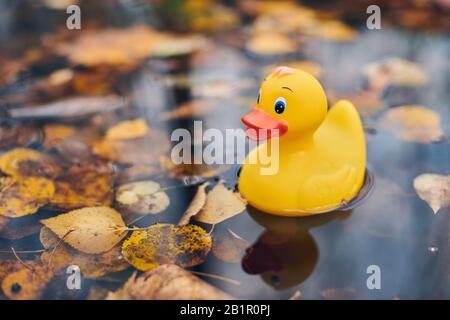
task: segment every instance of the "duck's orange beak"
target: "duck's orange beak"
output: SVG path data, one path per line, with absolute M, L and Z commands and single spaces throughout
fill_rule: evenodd
M 273 117 L 261 109 L 255 107 L 250 113 L 242 117 L 242 122 L 247 126 L 246 133 L 247 137 L 252 140 L 258 141 L 273 138 L 271 137 L 281 136 L 287 132 L 288 128 L 287 122 L 285 120 L 277 119 Z

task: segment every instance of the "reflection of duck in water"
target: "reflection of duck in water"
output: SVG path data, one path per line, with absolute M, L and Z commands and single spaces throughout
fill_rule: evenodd
M 303 282 L 313 272 L 319 256 L 319 250 L 313 238 L 308 231 L 313 228 L 339 218 L 346 218 L 351 212 L 337 212 L 315 216 L 290 218 L 277 216 L 266 214 L 254 208 L 249 207 L 248 212 L 253 219 L 267 229 L 259 238 L 257 242 L 248 249 L 242 261 L 243 269 L 250 274 L 260 274 L 263 281 L 277 289 L 284 289 L 295 286 Z

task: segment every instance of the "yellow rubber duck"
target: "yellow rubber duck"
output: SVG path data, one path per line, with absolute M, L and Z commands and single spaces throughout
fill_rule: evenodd
M 351 102 L 344 100 L 338 101 L 328 112 L 326 95 L 320 83 L 308 73 L 288 67 L 277 67 L 262 83 L 255 108 L 241 119 L 247 127 L 247 137 L 252 140 L 266 140 L 250 151 L 243 165 L 239 178 L 239 190 L 251 206 L 268 213 L 285 216 L 305 216 L 332 211 L 343 206 L 357 195 L 364 182 L 366 158 L 365 138 L 361 121 L 357 111 Z M 267 168 L 267 161 L 260 161 L 262 154 L 279 162 L 277 170 L 268 174 L 261 169 Z M 274 143 L 278 143 L 278 153 L 274 147 Z

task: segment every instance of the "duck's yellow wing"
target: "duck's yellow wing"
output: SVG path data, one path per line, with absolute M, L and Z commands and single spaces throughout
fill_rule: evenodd
M 342 173 L 343 177 L 336 180 L 340 180 L 339 187 L 343 200 L 348 201 L 355 196 L 361 187 L 364 181 L 366 158 L 366 150 L 365 137 L 361 120 L 356 109 L 350 101 L 342 100 L 336 103 L 329 111 L 325 120 L 316 133 L 315 137 L 319 144 L 323 154 L 335 169 L 335 174 Z

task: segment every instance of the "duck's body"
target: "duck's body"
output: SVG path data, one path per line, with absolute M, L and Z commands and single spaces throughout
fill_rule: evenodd
M 267 92 L 267 99 L 275 99 L 269 95 L 275 91 L 275 96 L 289 94 L 277 92 L 278 87 L 288 86 L 293 93 L 311 94 L 311 99 L 290 99 L 286 96 L 286 112 L 282 112 L 283 118 L 277 118 L 278 112 L 274 113 L 276 118 L 286 123 L 287 132 L 279 137 L 279 154 L 278 170 L 271 174 L 261 174 L 267 165 L 253 160 L 270 153 L 273 147 L 274 137 L 251 151 L 243 165 L 239 180 L 239 190 L 252 206 L 269 213 L 287 216 L 298 216 L 316 214 L 333 210 L 355 197 L 363 184 L 364 179 L 366 155 L 364 133 L 358 113 L 349 101 L 340 101 L 327 112 L 325 96 L 318 82 L 311 76 L 297 69 L 279 77 L 270 77 L 263 82 L 261 105 L 264 98 L 264 92 Z M 262 128 L 260 118 L 256 119 L 257 126 L 251 124 L 253 119 L 243 118 L 245 124 Z M 270 109 L 264 110 L 270 117 Z M 311 118 L 311 126 L 306 122 Z M 295 106 L 296 101 L 303 105 Z M 312 105 L 305 105 L 309 100 Z M 324 111 L 322 119 L 319 114 Z M 303 115 L 303 119 L 297 119 Z

